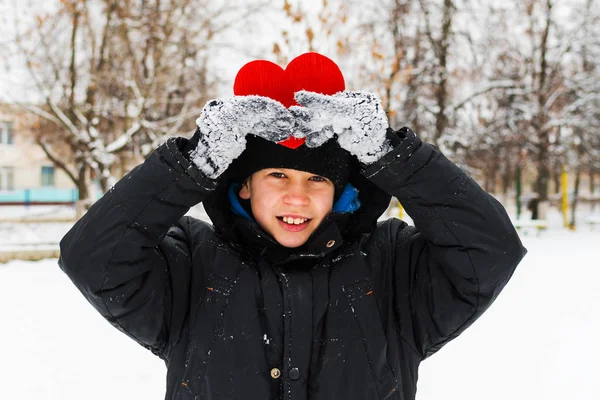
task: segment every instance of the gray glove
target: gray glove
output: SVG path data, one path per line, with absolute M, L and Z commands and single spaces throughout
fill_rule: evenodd
M 388 119 L 378 98 L 371 93 L 345 91 L 330 95 L 326 95 L 305 91 L 300 91 L 295 94 L 296 102 L 303 107 L 295 106 L 289 108 L 296 120 L 294 137 L 305 137 L 307 147 L 317 147 L 336 136 L 341 147 L 357 157 L 359 161 L 365 164 L 370 164 L 378 160 L 393 148 L 386 138 L 386 132 L 389 125 Z
M 285 106 L 274 100 L 260 96 L 235 96 L 235 97 L 223 100 L 212 100 L 206 104 L 196 122 L 198 129 L 195 134 L 199 135 L 196 146 L 189 154 L 191 161 L 209 178 L 216 179 L 226 170 L 233 160 L 240 156 L 246 146 L 246 134 L 252 134 L 274 142 L 282 141 L 290 136 L 295 123 L 292 115 Z

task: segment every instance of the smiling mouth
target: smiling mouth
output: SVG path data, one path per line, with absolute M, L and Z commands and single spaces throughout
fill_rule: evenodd
M 311 219 L 307 218 L 298 218 L 283 216 L 281 217 L 277 217 L 279 220 L 289 225 L 302 225 L 306 223 L 311 221 Z

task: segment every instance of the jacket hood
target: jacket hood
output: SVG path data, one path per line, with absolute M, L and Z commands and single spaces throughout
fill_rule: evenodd
M 317 239 L 322 232 L 333 226 L 338 229 L 344 242 L 352 242 L 364 234 L 370 233 L 375 227 L 378 219 L 388 207 L 391 196 L 380 189 L 361 174 L 358 161 L 352 156 L 352 164 L 348 182 L 358 190 L 358 198 L 361 204 L 360 208 L 352 213 L 333 213 L 328 216 L 310 237 L 306 244 L 296 249 L 289 249 L 280 245 L 257 224 L 242 217 L 233 212 L 228 192 L 232 184 L 239 184 L 238 179 L 234 177 L 227 171 L 222 175 L 216 189 L 203 203 L 204 207 L 214 226 L 216 233 L 238 248 L 242 245 L 243 249 L 251 253 L 256 253 L 262 247 L 267 248 L 279 253 L 277 259 L 287 258 L 297 252 L 302 252 L 313 247 L 311 242 Z

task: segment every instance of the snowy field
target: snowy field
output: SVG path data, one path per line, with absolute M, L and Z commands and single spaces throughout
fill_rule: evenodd
M 421 365 L 417 400 L 529 400 L 600 399 L 600 380 L 597 376 L 600 351 L 600 227 L 594 231 L 584 228 L 575 233 L 553 227 L 539 237 L 530 234 L 522 237 L 529 252 L 506 289 L 486 314 L 461 336 Z M 15 261 L 0 265 L 0 342 L 2 346 L 0 361 L 0 399 L 15 400 L 75 399 L 98 400 L 164 399 L 165 367 L 160 360 L 110 326 L 88 304 L 59 269 L 54 259 L 37 262 Z
M 58 249 L 58 243 L 71 227 L 75 218 L 75 208 L 70 206 L 33 206 L 29 207 L 15 206 L 0 206 L 0 252 L 5 251 L 46 249 Z M 199 204 L 191 209 L 187 214 L 198 218 L 207 219 L 203 206 Z

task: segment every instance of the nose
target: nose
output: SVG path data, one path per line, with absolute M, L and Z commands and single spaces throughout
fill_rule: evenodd
M 285 204 L 296 206 L 305 206 L 309 204 L 309 199 L 306 188 L 300 183 L 291 183 L 288 187 L 286 192 L 283 197 L 283 200 Z

